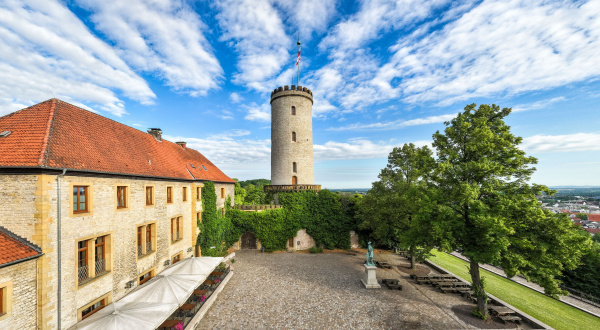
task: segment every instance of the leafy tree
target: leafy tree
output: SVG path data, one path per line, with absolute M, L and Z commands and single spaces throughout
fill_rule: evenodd
M 580 213 L 576 214 L 576 217 L 580 218 L 582 220 L 588 220 L 588 215 L 585 213 Z
M 540 192 L 555 193 L 544 186 L 527 184 L 531 175 L 535 170 L 536 158 L 527 156 L 518 146 L 523 139 L 513 135 L 503 119 L 512 111 L 508 108 L 501 109 L 495 105 L 480 105 L 470 104 L 453 120 L 446 123 L 445 133 L 435 132 L 433 146 L 437 149 L 438 165 L 435 171 L 435 180 L 443 200 L 439 221 L 444 222 L 446 241 L 442 248 L 459 250 L 469 261 L 473 289 L 478 299 L 478 304 L 474 314 L 487 318 L 487 299 L 478 264 L 484 263 L 500 265 L 510 278 L 518 273 L 544 287 L 546 293 L 555 297 L 561 291 L 556 278 L 562 270 L 575 268 L 585 246 L 589 243 L 589 239 L 579 234 L 566 216 L 556 215 L 542 210 L 535 197 Z
M 234 200 L 236 205 L 243 205 L 244 203 L 245 198 L 247 195 L 247 193 L 245 189 L 241 187 L 240 183 L 237 179 L 233 179 L 237 182 L 235 182 L 234 191 Z
M 433 247 L 432 242 L 432 236 L 435 232 L 432 227 L 434 191 L 433 187 L 428 183 L 428 179 L 435 165 L 431 150 L 425 146 L 419 149 L 412 144 L 406 144 L 401 148 L 396 148 L 389 154 L 387 167 L 383 169 L 379 175 L 379 181 L 373 183 L 372 188 L 363 199 L 359 211 L 359 217 L 364 221 L 360 227 L 371 230 L 373 235 L 378 241 L 391 248 L 396 246 L 409 251 L 411 258 L 411 268 L 415 268 L 415 257 L 420 260 L 425 259 Z
M 593 234 L 592 241 L 593 241 L 597 243 L 600 243 L 600 236 L 599 234 L 595 234 L 594 236 Z
M 561 279 L 566 286 L 594 296 L 600 299 L 600 287 L 598 284 L 598 274 L 600 274 L 600 244 L 592 244 L 591 248 L 582 256 L 581 263 L 576 269 L 564 271 Z M 597 242 L 599 241 L 600 235 L 596 235 L 591 239 Z M 584 231 L 583 235 L 590 235 Z

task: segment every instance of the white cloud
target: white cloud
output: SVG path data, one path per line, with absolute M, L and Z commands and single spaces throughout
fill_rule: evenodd
M 227 110 L 223 110 L 219 116 L 221 119 L 225 120 L 234 119 L 233 113 L 232 112 Z
M 346 142 L 329 141 L 322 145 L 314 145 L 314 161 L 341 160 L 366 159 L 381 158 L 387 158 L 394 147 L 400 147 L 404 144 L 392 140 L 388 141 L 379 141 L 375 142 L 362 138 L 358 138 L 354 139 L 351 139 Z M 433 141 L 421 140 L 411 142 L 417 147 L 428 146 L 431 150 Z
M 567 100 L 565 97 L 561 96 L 549 99 L 526 104 L 520 104 L 513 107 L 512 110 L 514 112 L 519 112 L 533 110 L 541 109 L 546 108 L 557 102 L 562 102 Z
M 366 0 L 362 2 L 360 10 L 354 15 L 348 19 L 336 25 L 331 33 L 323 40 L 319 46 L 323 49 L 332 48 L 338 49 L 342 51 L 346 49 L 356 49 L 361 47 L 371 41 L 380 37 L 382 33 L 391 30 L 395 30 L 405 26 L 419 21 L 429 16 L 433 10 L 449 2 L 449 0 L 436 0 L 423 2 L 419 0 L 399 0 L 395 1 L 375 0 Z
M 600 75 L 600 68 L 597 64 L 597 56 L 600 52 L 600 5 L 599 1 L 578 2 L 530 0 L 489 0 L 483 2 L 458 19 L 448 24 L 441 30 L 418 38 L 408 37 L 401 39 L 397 45 L 391 48 L 396 52 L 391 61 L 382 67 L 374 81 L 392 97 L 403 95 L 408 102 L 436 101 L 442 104 L 451 104 L 457 101 L 506 93 L 510 94 L 551 88 L 588 79 Z M 402 80 L 398 83 L 392 83 L 397 78 Z
M 326 30 L 330 21 L 335 13 L 337 0 L 305 0 L 301 1 L 293 0 L 276 0 L 273 2 L 284 10 L 289 22 L 292 25 L 297 28 L 303 41 L 310 40 L 313 31 L 321 32 Z
M 210 89 L 217 88 L 224 72 L 202 32 L 207 29 L 196 13 L 182 0 L 158 1 L 130 0 L 126 1 L 112 0 L 75 0 L 82 6 L 93 11 L 91 18 L 97 28 L 109 39 L 114 42 L 123 58 L 136 68 L 143 71 L 157 73 L 173 89 L 193 96 L 204 95 Z
M 227 173 L 226 169 L 238 169 L 250 166 L 264 166 L 270 162 L 270 139 L 258 140 L 247 139 L 242 137 L 250 135 L 250 132 L 245 130 L 233 130 L 216 135 L 209 136 L 205 138 L 196 138 L 164 135 L 165 139 L 172 141 L 186 141 L 189 147 L 199 151 L 204 155 L 212 162 Z
M 335 107 L 339 107 L 341 112 L 352 112 L 359 111 L 372 104 L 391 98 L 389 88 L 383 88 L 373 80 L 380 68 L 380 56 L 373 55 L 368 45 L 375 41 L 388 36 L 389 32 L 404 29 L 422 21 L 431 15 L 434 10 L 448 4 L 448 0 L 429 1 L 425 2 L 416 0 L 396 1 L 366 0 L 361 2 L 358 12 L 331 28 L 329 33 L 319 44 L 320 51 L 327 52 L 330 60 L 328 64 L 316 71 L 308 74 L 307 85 L 313 86 L 313 90 L 317 91 Z
M 123 102 L 115 94 L 113 90 L 121 91 L 125 96 L 145 104 L 151 104 L 156 96 L 149 87 L 146 81 L 133 72 L 111 47 L 93 35 L 79 19 L 60 2 L 52 0 L 33 0 L 27 1 L 7 0 L 0 3 L 0 52 L 0 113 L 7 113 L 53 97 L 77 104 L 94 104 L 95 108 L 111 112 L 119 116 L 125 113 Z
M 270 122 L 271 120 L 270 107 L 268 103 L 261 106 L 259 106 L 253 103 L 249 106 L 244 106 L 247 110 L 247 115 L 243 118 L 251 121 L 255 121 Z
M 222 0 L 215 3 L 219 12 L 216 16 L 223 33 L 220 39 L 228 42 L 235 48 L 239 55 L 237 66 L 239 72 L 234 75 L 234 82 L 245 85 L 260 91 L 268 91 L 272 86 L 264 86 L 263 82 L 279 73 L 284 63 L 292 61 L 288 52 L 293 46 L 292 40 L 286 35 L 281 17 L 277 11 L 268 0 Z
M 229 97 L 231 102 L 234 103 L 240 103 L 243 98 L 237 93 L 236 92 L 232 92 Z
M 356 130 L 386 130 L 397 129 L 405 127 L 423 125 L 437 123 L 442 123 L 451 120 L 457 116 L 457 112 L 453 114 L 449 114 L 419 118 L 408 120 L 401 120 L 380 122 L 369 124 L 363 124 L 357 123 L 346 126 L 340 127 L 334 127 L 327 129 L 331 131 Z
M 531 153 L 566 152 L 583 151 L 600 151 L 600 133 L 575 133 L 577 134 L 559 135 L 537 135 L 525 138 L 520 146 L 524 150 Z

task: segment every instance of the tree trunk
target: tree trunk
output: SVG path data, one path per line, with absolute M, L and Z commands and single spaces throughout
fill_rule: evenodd
M 410 269 L 414 269 L 416 268 L 415 263 L 415 259 L 413 251 L 413 247 L 412 246 L 409 248 L 410 260 Z
M 488 314 L 487 307 L 487 296 L 484 290 L 483 283 L 481 282 L 479 264 L 473 261 L 470 261 L 470 272 L 472 280 L 472 289 L 477 298 L 477 307 L 479 310 L 483 319 L 487 319 Z

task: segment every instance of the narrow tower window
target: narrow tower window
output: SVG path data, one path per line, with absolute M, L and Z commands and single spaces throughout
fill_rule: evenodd
M 293 162 L 293 172 L 296 173 L 297 171 L 297 163 L 295 162 Z
M 296 110 L 295 106 L 292 106 L 291 115 L 296 115 Z
M 296 142 L 296 133 L 294 132 L 292 132 L 292 142 Z

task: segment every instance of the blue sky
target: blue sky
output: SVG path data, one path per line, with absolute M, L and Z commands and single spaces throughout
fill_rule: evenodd
M 533 182 L 550 185 L 600 185 L 600 1 L 504 0 L 489 1 L 411 0 L 398 1 L 268 0 L 177 1 L 173 0 L 72 0 L 68 1 L 46 0 L 28 1 L 2 0 L 0 10 L 0 116 L 53 97 L 57 97 L 144 131 L 150 127 L 160 127 L 168 140 L 183 140 L 204 154 L 230 176 L 241 179 L 270 178 L 270 90 L 291 83 L 295 72 L 296 40 L 299 32 L 302 45 L 300 84 L 314 91 L 313 130 L 316 183 L 328 188 L 367 188 L 375 181 L 392 148 L 410 142 L 420 145 L 431 144 L 431 136 L 468 103 L 493 103 L 514 109 L 507 121 L 516 135 L 523 137 L 522 149 L 539 160 Z

